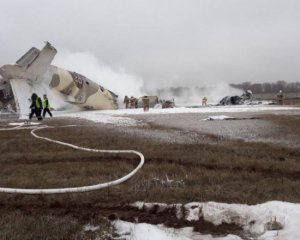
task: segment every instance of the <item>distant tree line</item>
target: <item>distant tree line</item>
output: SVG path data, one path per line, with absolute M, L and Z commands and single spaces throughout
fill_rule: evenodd
M 283 80 L 279 80 L 279 81 L 271 83 L 265 82 L 267 83 L 256 83 L 246 82 L 239 84 L 230 84 L 230 86 L 239 89 L 244 90 L 242 91 L 250 90 L 254 93 L 277 93 L 280 89 L 284 92 L 300 92 L 300 82 L 295 82 L 287 83 L 287 82 Z

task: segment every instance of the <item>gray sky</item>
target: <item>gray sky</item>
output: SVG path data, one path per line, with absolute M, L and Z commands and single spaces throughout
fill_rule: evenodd
M 59 63 L 63 59 L 59 54 L 65 50 L 76 53 L 87 52 L 93 56 L 99 63 L 117 71 L 124 71 L 129 75 L 142 80 L 149 87 L 186 86 L 201 86 L 205 84 L 234 83 L 247 81 L 260 82 L 281 80 L 292 81 L 300 81 L 300 0 L 156 0 L 74 0 L 70 1 L 54 0 L 0 0 L 1 7 L 0 22 L 0 65 L 14 62 L 32 46 L 43 47 L 45 39 L 49 41 L 58 49 Z

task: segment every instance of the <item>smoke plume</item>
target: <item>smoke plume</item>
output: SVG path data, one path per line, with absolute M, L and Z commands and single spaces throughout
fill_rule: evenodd
M 119 96 L 119 101 L 122 101 L 125 95 L 139 97 L 143 95 L 143 80 L 139 77 L 128 74 L 124 68 L 114 69 L 111 67 L 104 64 L 91 53 L 89 52 L 71 52 L 65 49 L 60 49 L 60 51 L 55 58 L 53 64 L 59 67 L 82 74 L 88 78 L 115 93 Z

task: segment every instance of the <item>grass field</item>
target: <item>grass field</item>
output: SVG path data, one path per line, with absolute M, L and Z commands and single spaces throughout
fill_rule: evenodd
M 133 221 L 133 210 L 126 207 L 128 203 L 139 201 L 175 203 L 185 203 L 195 201 L 210 201 L 254 204 L 272 200 L 280 200 L 292 202 L 300 202 L 300 150 L 267 143 L 245 142 L 241 140 L 233 140 L 207 135 L 208 143 L 187 144 L 156 142 L 150 139 L 128 135 L 117 128 L 78 120 L 74 123 L 85 126 L 62 128 L 51 128 L 39 131 L 40 135 L 85 147 L 101 149 L 133 149 L 142 152 L 145 156 L 146 162 L 142 169 L 131 179 L 125 183 L 108 189 L 87 193 L 51 195 L 46 196 L 34 195 L 0 194 L 1 233 L 0 239 L 91 239 L 95 237 L 82 232 L 82 226 L 89 223 L 105 221 L 102 217 L 109 217 L 115 213 L 122 219 Z M 29 130 L 0 131 L 0 187 L 45 188 L 80 186 L 113 180 L 126 174 L 138 164 L 138 158 L 130 155 L 108 155 L 83 152 L 33 138 Z M 281 126 L 279 134 L 283 136 L 300 136 L 300 118 L 296 115 L 291 117 L 280 116 L 264 118 Z M 46 124 L 58 126 L 73 123 L 75 120 L 63 119 L 54 120 Z M 147 128 L 159 130 L 161 126 L 152 125 Z M 105 228 L 100 231 L 112 231 L 104 224 Z M 164 131 L 179 131 L 165 127 Z

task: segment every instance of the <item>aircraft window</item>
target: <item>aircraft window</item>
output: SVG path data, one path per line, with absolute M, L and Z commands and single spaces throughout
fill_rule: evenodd
M 86 81 L 86 84 L 89 85 L 89 83 L 90 82 Z

